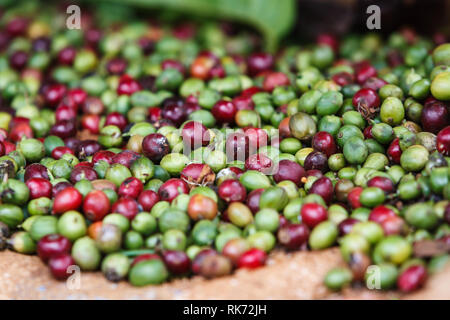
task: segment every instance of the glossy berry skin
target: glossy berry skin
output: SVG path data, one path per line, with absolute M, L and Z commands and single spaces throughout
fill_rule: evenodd
M 327 204 L 330 204 L 333 198 L 334 194 L 333 192 L 334 190 L 333 184 L 331 180 L 327 177 L 322 177 L 318 179 L 312 184 L 312 185 L 309 191 L 310 194 L 317 194 L 321 196 Z
M 74 167 L 71 173 L 70 177 L 70 181 L 74 184 L 79 181 L 85 179 L 91 181 L 96 180 L 98 177 L 96 172 L 93 168 L 86 165 L 81 165 Z
M 117 94 L 120 95 L 131 95 L 135 92 L 140 90 L 141 88 L 138 82 L 129 76 L 127 75 L 122 75 L 119 81 L 119 84 L 117 88 Z
M 75 151 L 76 150 L 77 150 L 78 145 L 80 142 L 80 140 L 75 137 L 69 137 L 64 139 L 64 142 L 66 146 Z
M 357 108 L 361 106 L 372 109 L 374 108 L 378 108 L 379 107 L 381 102 L 379 97 L 376 91 L 372 89 L 367 88 L 363 88 L 356 92 L 353 98 L 352 102 L 355 108 Z
M 367 79 L 362 85 L 363 88 L 366 88 L 377 91 L 383 87 L 384 85 L 388 84 L 386 81 L 380 78 L 376 77 L 371 77 Z
M 52 189 L 52 197 L 55 198 L 58 193 L 63 190 L 67 188 L 72 187 L 72 184 L 69 182 L 65 181 L 61 181 L 54 185 Z
M 322 205 L 315 203 L 307 203 L 302 206 L 300 213 L 302 218 L 302 222 L 312 229 L 313 228 L 321 222 L 326 220 L 328 215 L 326 210 Z
M 288 249 L 293 250 L 299 249 L 307 243 L 309 236 L 309 231 L 308 227 L 304 224 L 289 224 L 282 226 L 278 231 L 277 236 L 279 243 Z
M 425 281 L 427 277 L 427 271 L 425 267 L 421 265 L 413 265 L 408 268 L 402 272 L 399 276 L 397 280 L 397 286 L 400 291 L 407 293 L 416 290 L 422 286 Z
M 71 242 L 65 237 L 61 235 L 57 234 L 51 234 L 45 236 L 38 241 L 37 246 L 37 253 L 43 262 L 47 262 L 51 258 L 62 254 L 66 254 L 70 253 L 72 246 Z
M 0 156 L 6 155 L 5 154 L 5 148 L 6 150 L 4 143 L 2 142 L 0 142 Z
M 111 160 L 112 165 L 113 164 L 117 164 L 115 163 L 121 164 L 127 167 L 128 168 L 130 168 L 131 164 L 140 157 L 140 154 L 134 151 L 130 150 L 125 150 L 115 155 L 114 155 Z
M 90 139 L 86 140 L 83 140 L 78 143 L 76 149 L 76 153 L 77 157 L 83 159 L 86 157 L 92 156 L 93 155 L 97 152 L 101 150 L 101 146 L 97 141 Z
M 56 107 L 62 100 L 67 90 L 65 86 L 61 84 L 55 84 L 48 87 L 45 92 L 44 97 L 47 104 L 53 107 Z
M 274 180 L 278 183 L 282 181 L 288 180 L 294 182 L 299 187 L 302 183 L 302 179 L 306 174 L 304 168 L 296 162 L 286 159 L 279 161 L 278 168 L 277 172 L 273 176 Z
M 398 235 L 402 234 L 405 229 L 405 222 L 401 217 L 397 216 L 391 216 L 393 217 L 388 217 L 381 222 L 380 224 L 383 230 L 385 236 L 392 235 Z
M 424 130 L 432 133 L 436 134 L 442 129 L 447 126 L 450 120 L 450 116 L 447 107 L 444 103 L 440 102 L 436 102 L 425 106 L 424 107 L 421 114 L 421 122 Z
M 25 51 L 19 50 L 20 51 L 15 51 L 14 53 L 10 55 L 9 60 L 10 66 L 15 69 L 18 70 L 20 70 L 24 68 L 28 61 L 29 57 L 27 53 Z
M 229 167 L 229 168 L 235 175 L 236 173 L 236 177 L 239 179 L 240 177 L 244 172 L 245 171 L 240 168 L 236 167 L 231 166 L 233 167 Z
M 143 186 L 142 182 L 138 179 L 134 177 L 130 177 L 125 180 L 124 180 L 120 186 L 118 191 L 118 195 L 121 197 L 128 197 L 136 199 L 143 190 Z
M 316 39 L 316 43 L 319 45 L 326 45 L 332 48 L 334 52 L 338 52 L 339 47 L 339 43 L 338 39 L 334 35 L 327 33 L 322 33 L 318 35 Z
M 85 36 L 85 40 L 89 48 L 96 48 L 103 34 L 101 30 L 92 27 L 87 30 L 86 31 Z
M 2 142 L 2 143 L 4 147 L 4 151 L 3 154 L 8 154 L 8 153 L 16 150 L 16 145 L 8 141 L 6 141 Z
M 265 71 L 269 70 L 273 68 L 274 62 L 273 56 L 267 53 L 253 53 L 248 57 L 247 62 L 248 70 L 249 74 L 253 76 Z
M 141 206 L 144 211 L 150 212 L 153 206 L 159 201 L 159 197 L 157 193 L 151 190 L 145 190 L 140 193 L 140 194 L 138 198 L 138 202 Z
M 320 170 L 314 169 L 310 169 L 305 172 L 305 177 L 308 177 L 313 176 L 317 178 L 325 177 L 324 176 L 324 175 Z
M 246 204 L 249 207 L 253 214 L 254 214 L 259 211 L 259 204 L 261 195 L 264 191 L 264 189 L 257 189 L 250 192 L 247 197 Z
M 68 100 L 72 102 L 77 107 L 83 104 L 86 100 L 88 95 L 87 94 L 83 89 L 79 88 L 75 88 L 68 90 L 67 95 Z
M 225 246 L 223 247 L 222 252 L 223 255 L 228 258 L 232 261 L 233 265 L 237 265 L 237 263 L 242 254 L 249 250 L 250 248 L 248 241 L 241 238 L 237 238 L 231 240 L 227 242 Z
M 124 73 L 127 66 L 127 64 L 126 60 L 119 58 L 115 58 L 108 61 L 108 62 L 106 66 L 108 73 L 114 75 L 120 75 Z
M 213 184 L 215 180 L 215 174 L 212 170 L 207 164 L 195 163 L 190 163 L 184 168 L 180 174 L 180 178 L 189 184 L 189 188 L 193 188 L 199 185 L 203 185 L 204 186 Z
M 354 78 L 353 75 L 347 72 L 340 72 L 332 76 L 332 80 L 337 84 L 341 86 L 349 85 L 350 84 L 354 82 Z
M 263 89 L 268 92 L 272 92 L 276 87 L 281 86 L 287 86 L 291 83 L 290 82 L 289 78 L 282 72 L 269 72 L 271 73 L 267 74 L 263 82 Z
M 254 248 L 247 251 L 243 254 L 241 256 L 238 260 L 237 264 L 238 268 L 242 268 L 253 269 L 263 266 L 265 263 L 267 258 L 267 254 L 262 250 Z
M 211 75 L 210 72 L 215 63 L 214 60 L 208 57 L 204 56 L 198 56 L 193 62 L 190 67 L 190 72 L 192 77 L 199 78 L 203 80 L 205 80 L 209 79 Z
M 270 172 L 272 168 L 273 164 L 272 160 L 268 157 L 261 153 L 257 153 L 259 154 L 254 154 L 248 157 L 248 158 L 245 162 L 245 166 L 246 170 L 255 170 L 266 174 Z
M 32 138 L 33 136 L 33 132 L 29 124 L 30 123 L 19 123 L 16 125 L 10 125 L 11 128 L 9 132 L 9 139 L 13 142 L 18 142 L 24 137 L 28 138 Z
M 71 120 L 61 120 L 63 121 L 56 122 L 52 127 L 50 131 L 50 135 L 55 135 L 63 139 L 64 139 L 75 136 L 76 132 L 76 130 L 75 123 Z
M 385 220 L 392 217 L 396 217 L 397 216 L 395 212 L 392 209 L 382 205 L 375 207 L 371 212 L 369 216 L 369 221 L 371 221 L 376 222 L 380 224 Z
M 255 94 L 259 92 L 262 92 L 262 89 L 260 87 L 256 86 L 253 86 L 246 89 L 245 89 L 241 92 L 241 96 L 246 97 L 251 97 Z
M 83 198 L 80 192 L 76 188 L 72 187 L 68 187 L 61 191 L 57 194 L 54 200 L 53 207 L 53 214 L 59 215 L 70 210 L 77 210 L 81 205 Z
M 436 143 L 436 148 L 439 152 L 445 156 L 450 156 L 450 125 L 444 128 L 438 133 Z
M 112 161 L 112 160 L 115 155 L 115 153 L 106 150 L 102 150 L 97 152 L 92 156 L 92 163 L 94 163 L 94 164 L 100 161 L 104 161 L 111 165 Z
M 446 209 L 445 207 L 444 217 L 445 221 L 450 224 L 450 204 L 447 204 Z
M 105 126 L 110 125 L 114 125 L 118 127 L 121 131 L 123 131 L 127 124 L 127 121 L 125 117 L 121 114 L 117 112 L 112 112 L 107 115 L 105 121 Z
M 74 168 L 81 167 L 93 168 L 94 164 L 91 162 L 86 161 L 82 161 L 80 162 L 74 166 Z
M 120 198 L 112 205 L 111 212 L 118 213 L 122 214 L 124 216 L 130 220 L 131 222 L 131 219 L 132 221 L 139 211 L 139 209 L 137 201 L 133 199 L 129 198 Z
M 52 196 L 52 184 L 47 180 L 43 178 L 35 177 L 37 178 L 32 178 L 27 180 L 26 183 L 27 186 L 30 191 L 30 198 L 33 199 L 44 197 L 51 198 Z
M 395 138 L 391 143 L 387 150 L 387 155 L 389 160 L 394 163 L 399 164 L 402 152 L 402 151 L 399 144 L 399 138 Z
M 280 215 L 279 218 L 279 227 L 282 228 L 290 224 L 290 221 L 286 219 L 286 217 L 282 215 Z
M 143 261 L 154 259 L 162 260 L 162 258 L 157 254 L 149 253 L 147 254 L 142 254 L 133 259 L 133 260 L 130 266 L 132 266 L 131 267 L 140 262 Z
M 61 158 L 64 154 L 70 154 L 74 155 L 74 151 L 71 149 L 65 146 L 59 146 L 55 148 L 54 148 L 52 152 L 51 153 L 52 158 L 56 159 L 57 160 Z
M 363 65 L 358 68 L 357 68 L 355 76 L 356 81 L 360 84 L 362 84 L 368 80 L 369 78 L 378 76 L 377 75 L 377 72 L 375 68 L 369 64 L 363 64 Z
M 201 250 L 195 257 L 192 262 L 191 268 L 193 273 L 199 275 L 203 260 L 207 257 L 211 255 L 218 255 L 218 252 L 213 249 L 208 248 L 204 248 L 206 249 Z
M 391 67 L 393 68 L 399 65 L 404 64 L 404 59 L 402 54 L 397 50 L 390 50 L 387 55 L 387 61 L 390 66 Z
M 215 119 L 220 123 L 233 123 L 235 118 L 235 114 L 237 113 L 237 109 L 235 105 L 230 101 L 223 100 L 219 100 L 213 107 L 211 111 Z
M 242 110 L 254 110 L 254 104 L 250 96 L 238 96 L 234 98 L 233 98 L 232 102 L 236 107 L 237 111 Z
M 187 98 L 186 99 L 186 103 L 184 104 L 185 108 L 185 112 L 187 116 L 188 115 L 195 111 L 200 110 L 201 110 L 201 108 L 198 104 L 197 102 L 189 102 L 187 101 L 189 97 Z
M 6 31 L 10 36 L 15 37 L 21 35 L 23 35 L 26 31 L 28 27 L 29 23 L 27 19 L 25 18 L 19 17 L 15 17 L 17 18 L 12 19 L 7 23 L 6 27 Z
M 162 255 L 163 256 L 163 260 L 165 264 L 171 273 L 176 274 L 184 274 L 190 271 L 190 260 L 186 253 L 183 251 L 167 250 L 169 251 L 164 251 Z
M 176 198 L 178 195 L 183 193 L 186 194 L 189 192 L 189 188 L 186 182 L 180 179 L 174 178 L 172 178 L 163 183 L 159 189 L 158 194 L 161 200 L 164 201 L 172 202 L 172 200 Z
M 175 126 L 175 125 L 171 120 L 164 118 L 163 118 L 159 120 L 153 123 L 153 124 L 155 127 L 156 128 L 160 128 L 166 126 Z
M 386 193 L 390 193 L 394 192 L 395 188 L 395 187 L 394 183 L 390 179 L 386 177 L 376 176 L 368 181 L 367 184 L 368 187 L 377 187 L 381 189 Z
M 248 158 L 249 154 L 250 141 L 248 136 L 241 132 L 236 132 L 227 136 L 226 143 L 225 145 L 226 149 L 227 158 L 232 161 L 235 160 L 244 160 Z
M 55 118 L 57 122 L 66 120 L 71 121 L 73 121 L 76 117 L 76 110 L 66 105 L 61 105 L 57 107 L 55 113 Z
M 448 246 L 450 245 L 450 235 L 446 235 L 444 236 L 439 238 L 438 241 L 441 241 L 439 242 L 443 243 Z
M 44 36 L 40 36 L 32 41 L 32 47 L 34 51 L 39 52 L 45 52 L 49 51 L 51 43 L 50 39 L 48 37 Z
M 172 59 L 165 59 L 161 64 L 161 66 L 162 70 L 171 69 L 171 68 L 174 69 L 178 70 L 179 72 L 183 74 L 185 73 L 185 69 L 182 63 L 176 60 Z
M 105 107 L 101 99 L 96 97 L 87 97 L 81 102 L 82 106 L 82 109 L 83 113 L 88 114 L 100 115 L 105 111 Z M 115 111 L 111 113 L 115 114 Z
M 338 226 L 339 234 L 341 236 L 343 236 L 351 232 L 352 229 L 355 224 L 360 222 L 360 220 L 352 218 L 347 218 L 340 222 Z
M 161 134 L 157 133 L 147 135 L 142 142 L 142 148 L 144 155 L 154 162 L 159 162 L 164 156 L 170 152 L 169 142 L 166 137 Z
M 184 146 L 192 150 L 202 146 L 205 146 L 209 144 L 210 140 L 209 132 L 207 128 L 201 123 L 196 121 L 188 121 L 183 127 L 182 131 L 182 135 Z
M 103 191 L 99 190 L 93 190 L 86 195 L 84 199 L 83 206 L 83 211 L 87 219 L 91 221 L 99 221 L 103 219 L 106 214 L 108 214 L 110 210 L 110 202 L 108 198 Z
M 337 151 L 337 147 L 334 139 L 332 135 L 327 132 L 323 131 L 319 131 L 321 132 L 316 133 L 313 138 L 312 141 L 312 146 L 314 149 L 323 153 L 328 157 L 329 157 Z
M 169 103 L 162 108 L 161 115 L 163 119 L 165 119 L 169 120 L 173 123 L 178 127 L 179 126 L 185 121 L 187 116 L 184 104 L 176 103 Z
M 362 193 L 363 189 L 362 187 L 353 187 L 349 192 L 347 198 L 347 200 L 350 206 L 354 209 L 361 207 L 361 204 L 359 200 L 360 194 Z
M 440 101 L 432 96 L 428 96 L 430 97 L 426 98 L 423 105 L 425 106 L 423 107 L 427 107 L 430 106 L 435 103 L 439 103 Z
M 246 198 L 247 195 L 245 187 L 237 180 L 229 179 L 221 183 L 218 190 L 219 197 L 225 201 L 229 203 L 230 202 L 244 202 Z
M 371 131 L 373 126 L 371 125 L 369 126 L 368 126 L 363 130 L 363 134 L 365 139 L 372 139 L 373 137 L 372 131 Z
M 72 65 L 76 56 L 76 52 L 75 48 L 69 46 L 69 47 L 64 48 L 58 52 L 58 62 L 63 65 Z
M 147 118 L 150 123 L 154 123 L 161 119 L 161 109 L 158 107 L 152 107 L 148 109 L 148 114 Z
M 70 254 L 61 254 L 63 255 L 56 256 L 51 258 L 48 263 L 49 267 L 50 270 L 53 276 L 54 277 L 59 280 L 64 280 L 68 278 L 71 274 L 70 269 L 68 269 L 72 266 L 77 265 Z
M 327 171 L 328 167 L 328 161 L 327 156 L 323 153 L 318 151 L 314 151 L 310 153 L 309 153 L 305 159 L 304 164 L 304 169 L 308 171 L 311 170 L 318 170 L 324 173 Z
M 249 152 L 252 154 L 262 147 L 268 145 L 269 138 L 267 132 L 261 128 L 247 127 L 248 128 L 244 128 L 244 133 L 247 138 L 248 136 L 249 146 Z
M 217 64 L 211 68 L 209 72 L 210 79 L 211 78 L 222 78 L 226 76 L 225 70 L 222 65 L 218 64 Z

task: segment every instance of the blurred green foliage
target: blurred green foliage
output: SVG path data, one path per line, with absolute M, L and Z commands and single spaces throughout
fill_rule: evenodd
M 190 15 L 199 17 L 223 19 L 234 21 L 253 27 L 261 33 L 264 37 L 266 50 L 271 51 L 275 51 L 281 38 L 289 32 L 295 20 L 296 8 L 296 0 L 101 0 L 105 3 L 118 3 L 129 6 L 150 9 L 154 9 L 171 10 L 180 12 L 184 15 Z

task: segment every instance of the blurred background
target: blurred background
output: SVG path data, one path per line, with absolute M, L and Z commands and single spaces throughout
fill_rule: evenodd
M 313 40 L 320 34 L 327 33 L 339 36 L 355 32 L 367 32 L 366 21 L 369 16 L 366 12 L 367 7 L 371 5 L 378 5 L 381 9 L 381 30 L 375 30 L 383 34 L 388 34 L 395 30 L 413 29 L 421 34 L 433 36 L 437 33 L 448 40 L 450 33 L 450 0 L 62 0 L 47 0 L 42 2 L 53 6 L 64 12 L 68 5 L 78 4 L 83 8 L 91 9 L 83 11 L 83 20 L 90 14 L 100 16 L 104 27 L 115 23 L 120 24 L 126 23 L 136 17 L 144 18 L 148 21 L 165 21 L 176 25 L 188 21 L 198 21 L 217 20 L 230 23 L 226 27 L 230 33 L 237 29 L 247 28 L 251 31 L 256 31 L 264 37 L 265 48 L 271 51 L 275 51 L 283 41 L 300 43 Z M 8 13 L 8 6 L 15 5 L 21 3 L 20 7 L 25 11 L 29 4 L 37 4 L 40 0 L 0 0 L 0 13 Z
M 366 12 L 367 7 L 371 5 L 378 5 L 381 9 L 381 33 L 388 33 L 392 31 L 406 26 L 414 28 L 420 33 L 431 34 L 438 32 L 444 33 L 448 36 L 450 32 L 450 0 L 380 0 L 376 1 L 372 0 L 297 0 L 297 8 L 296 31 L 298 35 L 312 37 L 324 32 L 329 32 L 341 35 L 350 32 L 362 32 L 367 31 L 366 22 L 368 15 Z
M 103 7 L 114 17 L 114 13 L 122 13 L 137 9 L 139 15 L 155 14 L 155 8 L 158 16 L 163 16 L 178 20 L 183 19 L 209 18 L 230 21 L 252 27 L 264 35 L 267 49 L 273 50 L 282 40 L 309 41 L 324 33 L 329 33 L 339 36 L 354 32 L 367 32 L 366 22 L 369 15 L 366 12 L 368 5 L 378 5 L 381 10 L 381 30 L 376 31 L 385 34 L 408 27 L 422 34 L 432 36 L 436 33 L 442 34 L 448 38 L 450 34 L 450 0 L 104 0 L 90 1 L 80 1 L 86 4 Z

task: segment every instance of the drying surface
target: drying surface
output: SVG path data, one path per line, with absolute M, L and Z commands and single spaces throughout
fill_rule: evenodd
M 27 256 L 8 251 L 0 252 L 0 299 L 7 299 L 395 299 L 400 298 L 423 299 L 450 299 L 450 265 L 438 275 L 431 277 L 424 288 L 412 294 L 403 296 L 395 292 L 380 292 L 361 289 L 347 289 L 341 294 L 330 293 L 322 284 L 323 279 L 327 271 L 332 268 L 344 264 L 338 249 L 334 248 L 318 252 L 298 252 L 290 254 L 278 252 L 271 255 L 267 266 L 253 271 L 239 270 L 233 275 L 213 280 L 206 280 L 197 276 L 191 279 L 178 279 L 159 286 L 149 286 L 142 288 L 135 288 L 123 281 L 117 284 L 108 282 L 101 273 L 81 273 L 80 289 L 74 290 L 69 289 L 65 282 L 56 281 L 51 276 L 48 269 L 37 256 Z

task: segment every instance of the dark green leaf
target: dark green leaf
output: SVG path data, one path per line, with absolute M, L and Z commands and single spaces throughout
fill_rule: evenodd
M 168 9 L 194 15 L 206 17 L 228 19 L 252 26 L 262 33 L 265 39 L 266 49 L 270 51 L 275 51 L 280 40 L 291 28 L 295 18 L 296 4 L 296 0 L 103 0 L 110 2 L 116 2 L 121 4 L 145 8 L 155 8 Z

